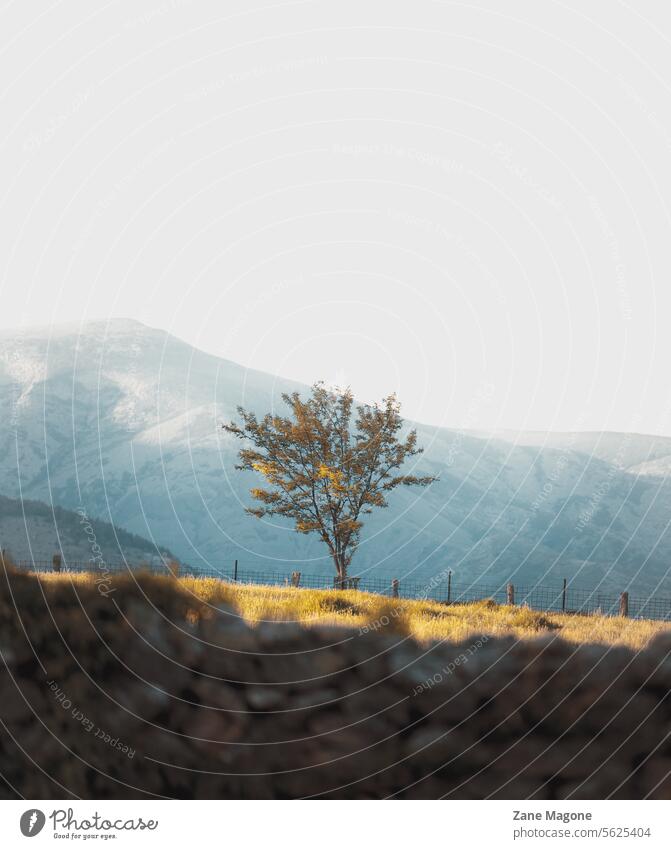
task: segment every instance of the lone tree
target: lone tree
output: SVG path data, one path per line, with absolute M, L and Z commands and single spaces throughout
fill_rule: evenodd
M 327 546 L 334 562 L 340 586 L 344 586 L 348 568 L 358 544 L 362 525 L 361 516 L 388 505 L 386 495 L 398 486 L 426 486 L 437 478 L 398 473 L 405 460 L 421 453 L 414 429 L 402 440 L 399 433 L 403 424 L 399 403 L 393 394 L 374 406 L 358 406 L 352 430 L 353 398 L 350 390 L 329 390 L 321 383 L 315 383 L 309 398 L 305 401 L 296 393 L 281 396 L 291 411 L 290 418 L 268 414 L 259 420 L 255 414 L 238 407 L 241 424 L 232 422 L 222 428 L 252 445 L 240 450 L 238 470 L 254 470 L 264 477 L 268 488 L 251 488 L 251 494 L 262 506 L 246 508 L 249 513 L 259 518 L 275 515 L 293 519 L 297 531 L 306 534 L 316 531 Z

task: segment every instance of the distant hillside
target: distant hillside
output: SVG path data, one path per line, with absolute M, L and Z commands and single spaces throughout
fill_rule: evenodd
M 150 563 L 161 559 L 174 557 L 168 549 L 153 544 L 147 539 L 100 520 L 90 519 L 84 514 L 58 507 L 52 507 L 40 501 L 14 499 L 0 496 L 0 546 L 16 560 L 50 560 L 55 553 L 61 553 L 65 562 L 86 561 L 98 559 L 110 563 L 126 561 L 133 564 L 144 562 Z
M 243 511 L 256 475 L 235 471 L 239 441 L 221 429 L 241 404 L 259 414 L 283 408 L 281 392 L 306 391 L 307 387 L 203 353 L 167 333 L 124 319 L 82 325 L 0 332 L 0 407 L 10 413 L 0 418 L 0 493 L 15 498 L 20 495 L 78 509 L 166 545 L 195 570 L 201 566 L 232 567 L 235 558 L 242 569 L 332 574 L 333 565 L 317 537 L 299 535 L 284 521 L 257 521 Z M 541 584 L 560 586 L 564 577 L 580 586 L 612 593 L 628 588 L 639 594 L 671 592 L 671 478 L 671 439 L 637 434 L 599 433 L 476 433 L 419 424 L 417 433 L 426 453 L 417 458 L 416 472 L 440 477 L 430 488 L 395 492 L 388 509 L 369 516 L 352 568 L 354 574 L 371 577 L 377 572 L 417 583 L 444 582 L 449 568 L 460 585 L 475 581 L 497 586 L 510 579 L 518 586 Z M 86 541 L 75 522 L 73 536 L 86 551 Z

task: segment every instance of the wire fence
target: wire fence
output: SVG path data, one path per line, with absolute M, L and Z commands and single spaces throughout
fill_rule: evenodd
M 598 614 L 608 616 L 624 615 L 638 619 L 671 620 L 671 597 L 632 595 L 628 592 L 618 594 L 576 587 L 566 580 L 561 588 L 541 585 L 520 586 L 507 583 L 494 584 L 475 583 L 463 584 L 455 583 L 452 574 L 447 571 L 425 583 L 379 575 L 348 578 L 344 588 L 333 575 L 302 573 L 294 568 L 283 571 L 252 570 L 242 567 L 236 561 L 229 566 L 219 568 L 211 566 L 195 569 L 179 566 L 179 576 L 208 577 L 239 584 L 278 586 L 292 586 L 305 589 L 334 590 L 348 588 L 393 597 L 436 601 L 447 604 L 458 604 L 488 600 L 503 604 L 512 603 L 526 606 L 539 612 L 562 612 L 579 615 Z M 51 560 L 22 560 L 14 564 L 23 571 L 73 573 L 93 572 L 110 574 L 143 571 L 162 575 L 171 574 L 170 567 L 164 563 L 144 564 L 135 568 L 123 563 L 62 562 L 58 570 Z

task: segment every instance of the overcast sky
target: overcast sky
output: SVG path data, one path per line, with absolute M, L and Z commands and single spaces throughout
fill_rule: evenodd
M 0 81 L 3 121 L 0 160 L 0 322 L 3 327 L 125 316 L 168 330 L 203 349 L 249 366 L 309 382 L 319 379 L 350 385 L 365 400 L 397 390 L 409 417 L 468 428 L 605 429 L 671 434 L 671 208 L 671 10 L 662 3 L 508 3 L 388 2 L 203 2 L 133 2 L 6 5 L 0 15 Z

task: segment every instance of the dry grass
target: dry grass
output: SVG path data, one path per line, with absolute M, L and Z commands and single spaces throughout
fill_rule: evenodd
M 572 643 L 598 643 L 642 648 L 654 637 L 663 632 L 671 632 L 671 623 L 648 620 L 621 619 L 616 617 L 545 614 L 522 607 L 510 607 L 486 601 L 448 606 L 436 602 L 404 599 L 396 600 L 365 592 L 298 589 L 281 587 L 234 585 L 212 578 L 183 577 L 175 580 L 176 584 L 201 604 L 215 606 L 223 603 L 232 605 L 245 620 L 254 625 L 264 621 L 295 621 L 306 627 L 316 625 L 335 625 L 376 631 L 386 629 L 409 635 L 422 642 L 437 640 L 460 641 L 475 635 L 513 635 L 523 639 L 554 632 Z M 93 582 L 96 576 L 92 574 L 43 575 L 41 581 L 71 581 L 76 584 Z

